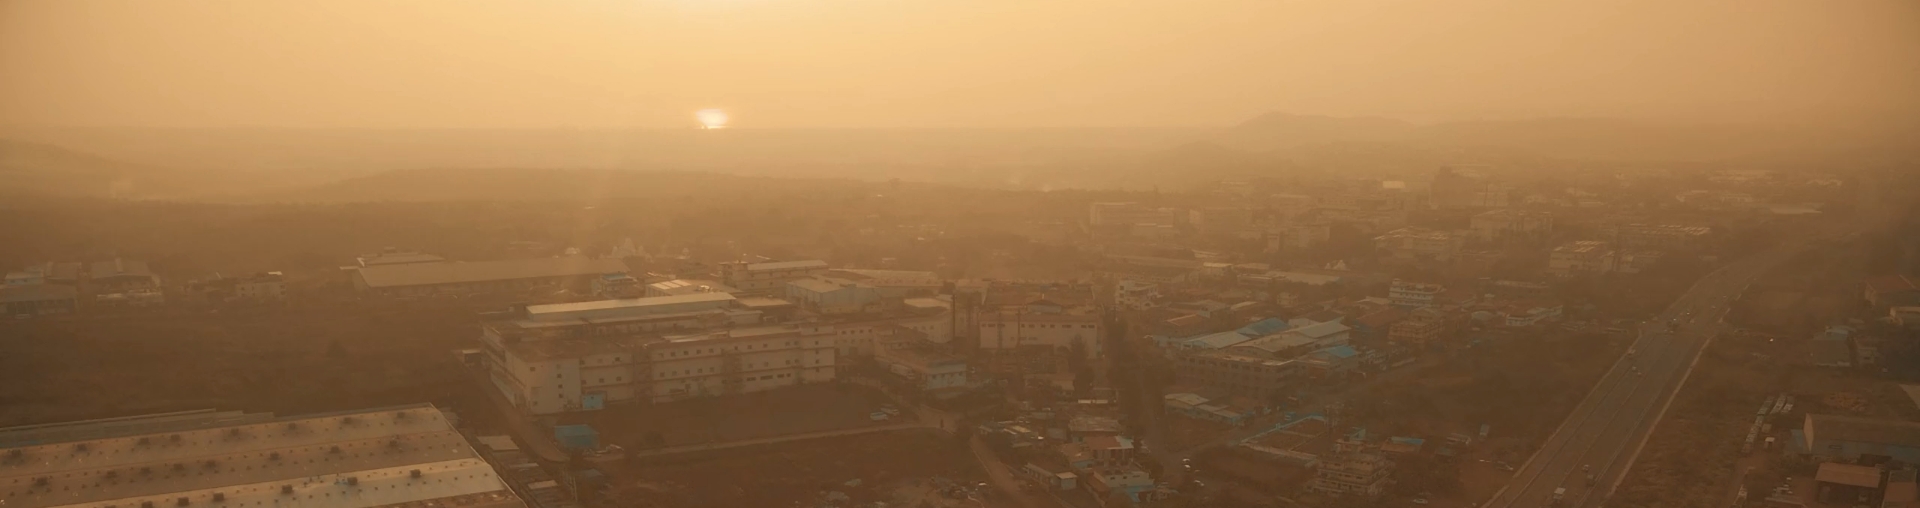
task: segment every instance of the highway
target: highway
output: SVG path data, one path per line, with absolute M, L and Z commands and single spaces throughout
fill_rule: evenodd
M 1708 274 L 1657 317 L 1640 324 L 1636 340 L 1533 457 L 1520 468 L 1508 485 L 1483 506 L 1496 508 L 1569 507 L 1598 507 L 1623 477 L 1711 337 L 1720 332 L 1723 317 L 1733 299 L 1770 268 L 1790 258 L 1807 243 L 1793 242 L 1740 259 Z M 1563 499 L 1555 500 L 1555 490 L 1565 488 Z

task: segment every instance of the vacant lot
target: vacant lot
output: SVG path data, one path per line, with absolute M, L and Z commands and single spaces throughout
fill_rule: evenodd
M 855 505 L 882 501 L 897 506 L 917 506 L 904 503 L 896 496 L 923 492 L 916 488 L 936 477 L 969 484 L 984 479 L 964 441 L 928 431 L 904 431 L 879 434 L 816 440 L 679 455 L 624 464 L 614 463 L 605 466 L 623 506 L 724 507 L 819 506 L 829 491 L 846 494 Z

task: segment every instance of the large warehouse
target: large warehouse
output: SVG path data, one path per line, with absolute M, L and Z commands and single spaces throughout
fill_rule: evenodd
M 439 409 L 425 404 L 293 417 L 210 410 L 0 429 L 0 505 L 9 508 L 359 508 L 400 506 L 459 506 L 463 508 L 523 508 L 525 504 L 511 492 L 498 473 L 470 447 Z

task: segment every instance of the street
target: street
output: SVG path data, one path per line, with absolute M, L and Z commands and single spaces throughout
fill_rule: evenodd
M 1483 507 L 1599 506 L 1621 480 L 1708 343 L 1723 327 L 1721 320 L 1733 299 L 1767 270 L 1798 252 L 1804 243 L 1792 242 L 1738 261 L 1705 276 L 1661 315 L 1638 326 L 1639 336 L 1626 354 L 1609 370 L 1535 455 L 1518 471 L 1511 482 Z M 1565 488 L 1563 499 L 1555 499 L 1555 490 Z

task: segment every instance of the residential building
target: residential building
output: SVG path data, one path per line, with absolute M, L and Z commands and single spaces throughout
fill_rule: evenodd
M 1470 220 L 1470 228 L 1476 238 L 1481 241 L 1493 241 L 1510 239 L 1540 238 L 1552 233 L 1553 217 L 1549 212 L 1530 211 L 1511 209 L 1496 209 L 1474 215 Z
M 880 365 L 894 375 L 920 390 L 931 392 L 937 391 L 963 389 L 969 386 L 969 366 L 965 358 L 954 354 L 945 348 L 916 338 L 902 340 L 891 340 L 883 342 L 875 349 L 874 358 Z
M 724 293 L 731 294 L 736 293 L 740 291 L 713 280 L 703 279 L 673 279 L 645 285 L 645 297 L 676 296 L 701 293 Z
M 593 295 L 607 298 L 632 298 L 646 296 L 667 296 L 667 294 L 650 294 L 641 284 L 641 280 L 625 273 L 609 273 L 593 278 L 591 291 Z
M 1571 242 L 1554 248 L 1549 255 L 1548 273 L 1555 276 L 1562 277 L 1608 273 L 1614 271 L 1615 253 L 1606 242 L 1589 240 Z
M 697 397 L 756 392 L 800 384 L 831 381 L 835 377 L 836 361 L 832 326 L 783 325 L 670 335 L 524 341 L 486 345 L 494 363 L 491 372 L 494 384 L 516 408 L 535 415 L 603 409 L 606 405 L 633 402 L 658 403 Z
M 1872 466 L 1831 462 L 1820 463 L 1814 476 L 1818 500 L 1823 503 L 1856 506 L 1867 506 L 1857 503 L 1876 497 L 1879 493 L 1882 481 L 1882 472 L 1880 468 Z
M 581 257 L 559 257 L 494 261 L 381 264 L 362 267 L 352 272 L 353 286 L 363 293 L 392 297 L 410 297 L 440 295 L 469 295 L 524 291 L 536 288 L 561 288 L 577 286 L 584 292 L 593 278 L 607 274 L 628 272 L 628 267 L 619 259 L 592 259 Z
M 69 314 L 77 311 L 78 291 L 72 286 L 53 284 L 33 284 L 35 285 L 0 286 L 0 308 L 4 308 L 4 317 L 39 316 Z
M 1402 227 L 1375 238 L 1376 247 L 1384 256 L 1401 260 L 1451 261 L 1459 251 L 1462 243 L 1460 238 L 1448 232 L 1416 227 Z
M 751 263 L 743 262 L 725 263 L 720 266 L 721 282 L 728 286 L 749 294 L 762 294 L 775 295 L 784 293 L 787 282 L 823 274 L 829 269 L 827 263 L 819 260 L 799 260 L 795 261 Z
M 1601 234 L 1614 240 L 1620 247 L 1632 249 L 1671 250 L 1692 248 L 1699 245 L 1712 231 L 1711 227 L 1671 224 L 1609 224 L 1601 226 Z
M 1130 279 L 1119 280 L 1116 285 L 1115 298 L 1116 304 L 1123 308 L 1134 310 L 1144 310 L 1157 306 L 1160 297 L 1158 284 Z
M 796 279 L 788 282 L 785 293 L 786 299 L 806 310 L 820 314 L 854 314 L 878 311 L 882 304 L 881 293 L 879 289 L 860 282 L 822 276 L 813 278 Z
M 1212 233 L 1222 233 L 1242 230 L 1252 226 L 1252 209 L 1243 207 L 1209 207 L 1189 211 L 1190 223 L 1200 231 Z
M 431 405 L 422 404 L 289 417 L 258 413 L 204 410 L 0 429 L 0 448 L 6 459 L 0 467 L 0 484 L 9 484 L 0 504 L 12 508 L 323 506 L 334 508 L 365 508 L 407 506 L 457 506 L 473 508 L 521 508 L 525 505 L 488 461 L 480 456 L 450 422 L 449 416 Z
M 1270 207 L 1282 222 L 1294 222 L 1316 206 L 1316 201 L 1314 197 L 1308 195 L 1290 194 L 1277 194 L 1270 197 Z
M 1388 336 L 1389 341 L 1397 344 L 1420 345 L 1428 345 L 1444 341 L 1450 328 L 1448 318 L 1445 312 L 1433 307 L 1424 307 L 1413 311 L 1405 318 L 1390 325 Z
M 1817 414 L 1810 413 L 1805 416 L 1802 428 L 1793 430 L 1792 445 L 1787 448 L 1789 452 L 1814 456 L 1825 459 L 1850 462 L 1856 461 L 1863 455 L 1881 456 L 1909 464 L 1920 464 L 1920 422 L 1852 416 Z
M 1389 298 L 1392 305 L 1404 308 L 1418 308 L 1433 305 L 1435 299 L 1444 289 L 1442 285 L 1419 283 L 1395 279 L 1391 284 L 1389 290 Z
M 1438 169 L 1429 186 L 1429 203 L 1435 209 L 1503 208 L 1508 206 L 1511 190 L 1508 186 L 1494 182 L 1483 175 L 1490 167 L 1479 165 L 1451 165 Z
M 1380 455 L 1372 453 L 1347 453 L 1324 458 L 1320 462 L 1309 488 L 1315 492 L 1337 495 L 1355 495 L 1369 497 L 1376 497 L 1385 492 L 1393 469 L 1393 463 Z

